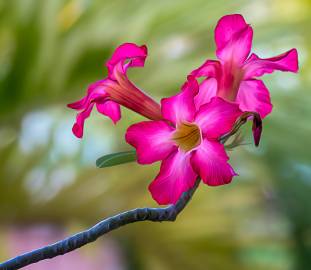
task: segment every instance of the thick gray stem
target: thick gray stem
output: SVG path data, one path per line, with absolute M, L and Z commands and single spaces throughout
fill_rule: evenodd
M 10 270 L 19 269 L 28 265 L 47 259 L 53 258 L 70 252 L 85 245 L 94 241 L 101 236 L 120 227 L 131 223 L 148 220 L 153 222 L 174 221 L 178 215 L 184 208 L 190 200 L 192 196 L 199 184 L 200 180 L 198 178 L 193 188 L 188 191 L 183 193 L 181 197 L 176 204 L 163 208 L 139 208 L 127 211 L 105 219 L 89 229 L 74 235 L 55 243 L 16 257 L 4 262 L 0 264 L 0 270 Z

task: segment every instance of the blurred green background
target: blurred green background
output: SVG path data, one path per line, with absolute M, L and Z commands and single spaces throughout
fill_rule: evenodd
M 156 205 L 146 188 L 157 172 L 159 165 L 143 166 L 133 163 L 107 169 L 97 169 L 94 162 L 100 155 L 131 149 L 124 141 L 124 134 L 128 125 L 142 119 L 124 108 L 122 120 L 115 126 L 106 118 L 94 112 L 86 124 L 84 140 L 76 139 L 70 132 L 76 113 L 66 108 L 66 104 L 82 97 L 88 84 L 106 76 L 106 71 L 103 65 L 117 46 L 125 41 L 148 45 L 149 55 L 145 68 L 131 70 L 129 76 L 140 87 L 158 99 L 175 93 L 184 81 L 187 74 L 207 58 L 214 58 L 213 31 L 218 19 L 225 14 L 242 13 L 254 29 L 253 51 L 264 57 L 274 56 L 294 47 L 299 50 L 300 74 L 278 73 L 265 76 L 264 80 L 271 92 L 275 111 L 264 121 L 264 130 L 261 145 L 257 150 L 252 144 L 239 147 L 230 153 L 231 163 L 239 174 L 230 185 L 214 188 L 201 185 L 190 204 L 174 223 L 140 223 L 129 225 L 111 233 L 95 243 L 69 254 L 24 269 L 105 269 L 112 270 L 135 269 L 139 270 L 194 269 L 233 270 L 237 269 L 308 270 L 311 264 L 311 63 L 311 2 L 307 0 L 240 0 L 236 1 L 216 0 L 158 1 L 48 0 L 1 0 L 0 5 L 0 248 L 0 261 L 29 250 L 55 241 L 92 225 L 107 216 L 135 207 Z M 251 142 L 249 134 L 245 140 Z

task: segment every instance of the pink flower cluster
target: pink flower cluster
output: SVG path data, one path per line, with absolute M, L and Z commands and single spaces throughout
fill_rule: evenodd
M 95 104 L 99 112 L 109 117 L 115 123 L 121 118 L 120 105 L 132 110 L 144 116 L 150 120 L 134 124 L 129 127 L 126 133 L 126 141 L 136 149 L 138 164 L 149 164 L 162 160 L 160 171 L 149 187 L 152 196 L 160 204 L 174 204 L 178 200 L 182 193 L 190 189 L 199 176 L 206 185 L 216 186 L 230 183 L 236 174 L 228 162 L 229 158 L 226 153 L 224 146 L 220 143 L 219 138 L 230 131 L 238 118 L 245 112 L 257 112 L 262 119 L 271 112 L 272 106 L 268 89 L 261 80 L 256 79 L 266 73 L 271 73 L 275 70 L 298 72 L 298 60 L 296 48 L 275 57 L 263 59 L 254 54 L 250 54 L 253 34 L 253 28 L 247 24 L 241 15 L 234 14 L 225 16 L 220 19 L 215 30 L 216 54 L 218 60 L 206 60 L 201 66 L 190 73 L 180 92 L 170 98 L 163 98 L 160 105 L 132 83 L 127 76 L 127 69 L 131 67 L 143 67 L 147 54 L 147 47 L 129 43 L 123 44 L 117 48 L 112 57 L 107 63 L 108 76 L 104 79 L 89 85 L 86 97 L 67 106 L 79 111 L 72 131 L 80 139 L 83 135 L 84 120 L 89 116 Z M 255 129 L 254 136 L 258 143 L 260 132 Z M 198 83 L 199 77 L 203 77 L 202 81 Z

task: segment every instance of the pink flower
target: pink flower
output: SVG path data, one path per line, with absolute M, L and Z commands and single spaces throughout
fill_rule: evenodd
M 238 103 L 242 111 L 251 111 L 258 112 L 263 119 L 272 109 L 269 92 L 263 81 L 254 78 L 261 76 L 266 73 L 271 73 L 275 70 L 297 72 L 298 70 L 298 58 L 296 49 L 292 49 L 278 56 L 265 59 L 259 58 L 255 53 L 249 56 L 252 44 L 253 30 L 251 26 L 247 24 L 241 15 L 236 14 L 225 16 L 220 19 L 215 30 L 216 54 L 219 60 L 218 61 L 208 60 L 200 67 L 190 73 L 196 77 L 207 77 L 200 85 L 200 91 L 199 95 L 203 105 L 216 95 L 229 101 L 233 101 Z
M 201 106 L 202 101 L 197 95 L 199 86 L 196 80 L 190 75 L 180 93 L 169 98 L 165 98 L 161 100 L 161 108 L 163 120 L 153 121 L 146 121 L 135 124 L 129 127 L 126 134 L 126 141 L 136 148 L 138 160 L 139 164 L 148 164 L 162 160 L 160 172 L 150 185 L 149 189 L 154 199 L 160 204 L 167 204 L 176 203 L 182 193 L 190 189 L 194 184 L 198 175 L 207 184 L 213 186 L 221 185 L 230 183 L 235 173 L 231 166 L 227 162 L 229 158 L 226 154 L 224 147 L 218 140 L 220 136 L 228 132 L 237 118 L 241 113 L 237 104 L 230 103 L 225 101 L 219 97 L 212 98 L 209 103 Z
M 120 105 L 122 105 L 150 119 L 156 120 L 161 118 L 160 105 L 133 84 L 128 78 L 126 73 L 129 67 L 143 67 L 147 56 L 147 49 L 145 45 L 140 47 L 135 44 L 129 43 L 124 43 L 116 49 L 110 60 L 106 64 L 108 71 L 108 77 L 91 84 L 88 88 L 87 95 L 80 100 L 74 103 L 68 104 L 68 107 L 79 111 L 76 118 L 76 121 L 72 129 L 73 133 L 80 138 L 83 136 L 84 119 L 88 118 L 95 104 L 99 112 L 109 117 L 115 123 L 121 118 Z

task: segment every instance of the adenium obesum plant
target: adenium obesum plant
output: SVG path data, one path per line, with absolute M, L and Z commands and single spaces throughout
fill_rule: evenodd
M 206 184 L 213 186 L 228 184 L 236 174 L 228 162 L 228 158 L 222 140 L 226 134 L 230 135 L 236 126 L 248 119 L 253 121 L 253 134 L 256 147 L 259 142 L 261 134 L 261 119 L 267 116 L 272 110 L 269 91 L 262 81 L 255 78 L 266 73 L 270 73 L 276 70 L 298 72 L 298 62 L 296 49 L 292 49 L 285 53 L 272 58 L 262 59 L 255 54 L 249 56 L 252 43 L 253 29 L 247 24 L 242 16 L 236 14 L 222 17 L 215 28 L 216 53 L 218 60 L 206 60 L 204 64 L 190 73 L 180 92 L 170 98 L 163 98 L 159 104 L 132 83 L 127 76 L 127 69 L 131 67 L 143 67 L 147 56 L 147 47 L 129 43 L 123 44 L 116 49 L 111 59 L 107 61 L 108 76 L 104 79 L 89 85 L 86 97 L 67 106 L 79 111 L 72 131 L 80 139 L 83 135 L 84 120 L 89 116 L 94 104 L 99 112 L 110 117 L 115 124 L 121 117 L 120 105 L 132 110 L 146 117 L 149 121 L 140 122 L 129 127 L 126 133 L 126 141 L 136 149 L 138 164 L 150 164 L 157 161 L 162 161 L 160 171 L 149 187 L 152 197 L 160 204 L 175 204 L 183 193 L 193 187 L 198 177 Z M 198 77 L 204 77 L 203 81 L 198 84 Z
M 42 260 L 62 255 L 94 241 L 99 237 L 115 229 L 130 223 L 147 220 L 156 222 L 174 221 L 190 200 L 201 179 L 207 185 L 216 186 L 230 183 L 236 173 L 229 164 L 224 145 L 229 138 L 236 133 L 241 126 L 249 120 L 253 121 L 252 129 L 255 145 L 259 144 L 262 128 L 262 119 L 271 112 L 272 106 L 268 89 L 258 77 L 276 70 L 298 72 L 297 50 L 293 49 L 276 57 L 262 59 L 254 54 L 250 55 L 253 31 L 241 15 L 228 15 L 220 19 L 215 30 L 216 52 L 218 60 L 206 60 L 204 64 L 190 73 L 180 91 L 173 96 L 163 99 L 158 103 L 132 83 L 127 76 L 127 68 L 144 66 L 148 48 L 131 43 L 125 43 L 118 47 L 106 64 L 108 71 L 107 77 L 88 86 L 86 97 L 67 106 L 78 111 L 72 131 L 80 139 L 83 135 L 84 123 L 95 105 L 99 112 L 109 117 L 115 123 L 121 119 L 120 105 L 125 107 L 149 119 L 128 127 L 125 137 L 126 141 L 136 149 L 136 155 L 129 151 L 105 156 L 98 160 L 106 160 L 110 166 L 136 160 L 141 164 L 149 164 L 161 160 L 160 171 L 149 187 L 152 196 L 160 204 L 172 204 L 162 208 L 139 208 L 130 210 L 105 219 L 88 229 L 58 242 L 21 255 L 0 264 L 0 269 L 17 269 Z M 198 77 L 203 77 L 203 81 L 197 82 Z

